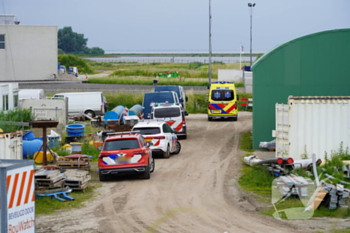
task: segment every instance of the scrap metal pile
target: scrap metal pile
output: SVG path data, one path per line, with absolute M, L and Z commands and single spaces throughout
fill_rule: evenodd
M 322 160 L 317 158 L 313 154 L 313 159 L 308 159 L 294 160 L 291 158 L 280 158 L 260 159 L 254 155 L 244 157 L 244 163 L 250 166 L 259 165 L 267 167 L 268 172 L 274 177 L 276 177 L 272 185 L 272 192 L 277 191 L 282 198 L 280 199 L 286 199 L 287 197 L 294 196 L 303 199 L 310 197 L 307 203 L 305 203 L 305 211 L 310 210 L 316 210 L 321 204 L 327 208 L 333 210 L 339 208 L 349 208 L 350 198 L 350 189 L 344 187 L 344 185 L 350 185 L 350 183 L 336 178 L 326 173 L 326 169 L 324 168 L 318 169 L 323 172 L 318 177 L 317 170 L 317 166 L 321 166 Z M 335 174 L 344 173 L 344 179 L 350 179 L 350 164 L 344 164 L 341 170 L 334 167 Z M 304 177 L 293 174 L 296 169 L 301 169 L 305 170 L 309 177 Z M 322 176 L 326 178 L 321 181 L 318 180 Z M 314 177 L 314 181 L 310 178 L 310 177 Z

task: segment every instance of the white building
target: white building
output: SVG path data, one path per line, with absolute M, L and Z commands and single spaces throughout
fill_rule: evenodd
M 6 112 L 9 110 L 11 110 L 18 107 L 18 83 L 0 83 L 0 111 L 2 111 Z
M 3 16 L 0 17 L 0 82 L 7 81 L 17 81 L 40 80 L 50 80 L 54 79 L 57 73 L 58 56 L 57 51 L 58 46 L 57 31 L 57 26 L 36 26 L 18 25 L 20 21 L 11 21 L 15 17 L 6 18 Z M 6 19 L 5 21 L 1 19 Z

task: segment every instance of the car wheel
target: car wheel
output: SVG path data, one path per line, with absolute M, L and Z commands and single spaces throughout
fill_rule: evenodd
M 165 158 L 169 158 L 170 156 L 170 149 L 168 144 L 167 149 L 164 153 L 163 157 Z
M 208 121 L 212 121 L 212 118 L 208 116 Z
M 179 141 L 177 141 L 176 146 L 176 150 L 172 153 L 175 154 L 179 154 L 181 150 L 181 145 Z
M 237 121 L 238 120 L 238 116 L 237 116 L 233 118 L 233 121 Z
M 99 173 L 99 179 L 102 183 L 102 181 L 107 181 L 107 175 L 103 175 L 100 171 Z
M 92 118 L 95 117 L 95 113 L 93 111 L 87 110 L 89 111 L 85 111 L 85 114 Z
M 153 157 L 150 165 L 150 170 L 149 168 L 151 174 L 152 172 L 153 174 L 155 167 L 155 161 Z
M 145 172 L 143 172 L 141 178 L 144 179 L 150 179 L 150 166 L 149 164 L 146 168 Z

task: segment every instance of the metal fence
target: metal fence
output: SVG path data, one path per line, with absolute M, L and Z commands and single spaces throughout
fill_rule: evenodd
M 86 58 L 86 59 L 98 62 L 123 62 L 128 63 L 126 62 L 151 63 L 197 63 L 195 62 L 202 63 L 209 63 L 209 58 L 207 57 L 118 57 L 114 58 Z M 212 59 L 212 63 L 218 62 L 225 63 L 230 63 L 249 62 L 250 57 L 213 57 Z M 253 59 L 255 60 L 255 56 Z

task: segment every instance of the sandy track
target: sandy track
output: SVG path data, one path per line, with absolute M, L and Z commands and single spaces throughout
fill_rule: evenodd
M 226 121 L 216 121 L 208 122 L 206 114 L 191 115 L 187 118 L 188 132 L 188 140 L 181 140 L 182 148 L 181 153 L 173 156 L 169 159 L 156 159 L 156 168 L 150 180 L 128 179 L 116 179 L 112 181 L 102 183 L 102 187 L 97 190 L 98 194 L 85 207 L 47 216 L 37 216 L 37 232 L 102 232 L 106 233 L 113 232 L 208 232 L 305 232 L 310 229 L 305 227 L 307 223 L 299 221 L 299 228 L 293 226 L 288 222 L 279 221 L 256 213 L 257 207 L 239 188 L 236 182 L 239 174 L 241 152 L 239 148 L 239 136 L 241 132 L 251 130 L 251 113 L 240 112 L 238 122 Z

